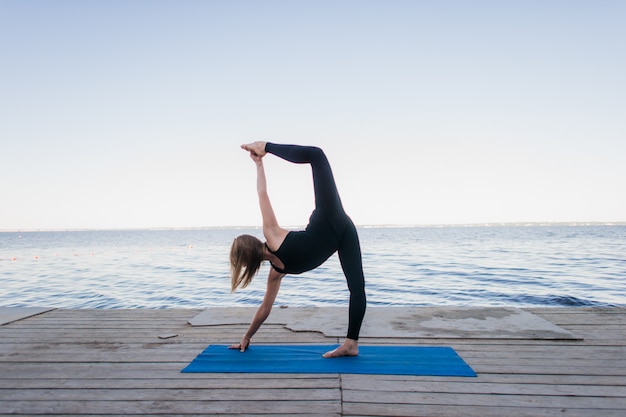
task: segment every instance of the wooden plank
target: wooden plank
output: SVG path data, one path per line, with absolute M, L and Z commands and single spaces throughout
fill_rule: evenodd
M 175 414 L 165 413 L 157 414 L 145 413 L 139 414 L 143 417 L 182 417 L 180 416 L 189 417 L 202 417 L 208 415 L 205 411 L 204 413 L 193 413 Z M 241 417 L 242 415 L 246 417 L 270 417 L 276 414 L 271 413 L 253 413 L 247 412 L 246 414 L 236 413 L 238 414 L 224 413 L 219 413 L 219 417 Z M 305 409 L 297 413 L 297 416 L 302 417 L 341 417 L 341 414 L 318 414 L 313 412 L 309 412 Z M 111 417 L 111 414 L 89 414 L 88 417 Z M 15 414 L 3 414 L 0 409 L 0 417 L 4 417 L 15 416 Z M 57 417 L 66 417 L 70 415 L 57 415 Z M 28 417 L 33 417 L 29 413 Z M 83 416 L 86 414 L 79 414 L 78 415 Z
M 159 342 L 158 335 L 169 332 L 173 332 L 179 335 L 177 340 L 171 340 L 167 342 L 178 342 L 182 339 L 191 342 L 201 342 L 205 344 L 232 344 L 241 340 L 243 332 L 230 335 L 212 335 L 208 334 L 198 335 L 189 335 L 184 332 L 174 329 L 162 329 L 148 332 L 138 330 L 126 335 L 112 330 L 108 332 L 96 331 L 87 331 L 80 333 L 64 331 L 55 333 L 51 332 L 47 334 L 24 334 L 16 333 L 6 336 L 0 333 L 1 342 L 0 346 L 4 344 L 16 344 L 21 342 L 48 342 L 52 344 L 65 343 L 105 343 L 122 342 L 126 343 Z M 300 334 L 290 335 L 287 337 L 264 332 L 256 335 L 253 340 L 253 344 L 278 344 L 291 343 L 310 344 L 314 343 L 323 344 L 337 344 L 337 339 L 328 339 L 312 337 Z
M 44 315 L 37 317 L 38 319 L 64 318 L 73 320 L 79 317 L 82 319 L 107 317 L 112 318 L 117 318 L 129 320 L 141 319 L 152 320 L 163 318 L 168 319 L 175 317 L 187 317 L 191 318 L 203 311 L 203 309 L 152 309 L 148 308 L 134 309 L 87 309 L 57 309 L 49 312 Z
M 340 389 L 339 375 L 327 375 L 316 376 L 297 374 L 250 374 L 243 376 L 239 374 L 195 374 L 191 377 L 182 374 L 180 378 L 147 378 L 140 376 L 133 378 L 86 378 L 82 379 L 72 378 L 12 378 L 0 379 L 0 392 L 4 389 L 21 389 L 25 390 L 48 389 L 125 389 L 129 390 L 140 389 L 227 389 L 236 390 L 242 388 L 242 380 L 245 380 L 245 387 L 271 389 L 305 389 L 309 388 L 322 389 Z M 0 398 L 4 398 L 1 394 Z
M 211 344 L 217 344 L 228 345 L 241 340 L 242 334 L 230 336 L 219 336 L 203 335 L 200 337 L 190 337 L 183 333 L 178 332 L 178 337 L 174 339 L 168 340 L 159 339 L 160 332 L 147 333 L 141 334 L 137 332 L 133 335 L 125 336 L 113 333 L 107 334 L 85 332 L 82 336 L 78 335 L 70 335 L 63 333 L 56 335 L 51 335 L 47 338 L 37 337 L 21 337 L 15 334 L 11 337 L 3 338 L 3 341 L 0 345 L 1 350 L 5 344 L 15 345 L 21 342 L 28 343 L 50 344 L 52 346 L 66 345 L 69 344 L 87 345 L 96 343 L 101 344 L 113 344 L 115 343 L 133 345 L 161 343 L 185 343 L 202 345 L 205 347 Z M 267 334 L 261 334 L 255 336 L 252 341 L 253 344 L 337 344 L 337 340 L 317 339 L 300 335 L 295 335 L 292 337 L 283 338 Z
M 207 415 L 206 413 L 198 414 L 191 414 L 187 413 L 183 414 L 176 414 L 168 413 L 166 414 L 141 414 L 142 417 L 202 417 Z M 298 413 L 298 417 L 340 417 L 340 414 L 319 414 L 304 412 Z M 268 414 L 262 413 L 264 414 L 254 413 L 256 414 L 242 414 L 244 415 L 259 417 L 272 417 L 277 414 L 272 413 Z M 238 417 L 243 415 L 239 413 L 234 414 L 230 413 L 226 414 L 224 413 L 220 413 L 220 417 Z M 67 417 L 67 414 L 52 414 L 46 413 L 46 417 Z M 111 417 L 111 414 L 89 414 L 89 417 Z M 0 411 L 0 417 L 4 417 L 15 416 L 15 414 L 3 414 Z M 30 414 L 28 417 L 32 417 Z
M 509 374 L 521 374 L 544 375 L 592 375 L 601 376 L 605 375 L 612 376 L 620 376 L 625 377 L 626 375 L 623 368 L 584 366 L 577 366 L 573 369 L 567 366 L 557 367 L 546 367 L 538 365 L 534 366 L 508 365 L 488 366 L 490 365 L 474 365 L 470 363 L 471 367 L 479 374 L 486 373 Z
M 96 401 L 100 400 L 119 401 L 131 401 L 135 400 L 146 401 L 235 401 L 243 399 L 244 390 L 217 388 L 206 389 L 190 388 L 184 389 L 180 388 L 170 389 L 159 388 L 141 389 L 94 388 L 89 389 L 44 388 L 46 389 L 31 389 L 27 391 L 20 389 L 6 389 L 0 390 L 0 397 L 3 401 L 27 401 L 36 399 L 36 401 Z M 339 401 L 341 396 L 339 388 L 269 388 L 245 387 L 245 401 Z
M 190 414 L 211 415 L 235 414 L 242 415 L 254 414 L 291 415 L 296 415 L 304 411 L 312 414 L 329 415 L 336 415 L 341 413 L 341 403 L 337 401 L 282 401 L 264 400 L 246 401 L 242 392 L 242 400 L 234 401 L 207 401 L 201 400 L 179 401 L 146 401 L 142 400 L 120 401 L 99 400 L 89 401 L 78 400 L 70 401 L 38 401 L 34 400 L 26 401 L 2 401 L 2 413 L 9 414 L 35 415 L 39 414 L 50 415 L 89 415 L 93 414 L 122 415 L 164 414 L 173 415 L 186 415 Z
M 416 382 L 430 382 L 434 383 L 441 382 L 450 383 L 459 382 L 465 384 L 498 383 L 501 384 L 525 384 L 529 385 L 538 384 L 555 385 L 557 386 L 570 384 L 577 385 L 605 387 L 621 387 L 626 386 L 626 379 L 621 376 L 591 375 L 554 375 L 532 374 L 497 374 L 481 373 L 477 378 L 457 377 L 408 376 L 394 375 L 368 375 L 367 378 L 371 384 L 375 384 L 379 382 L 392 381 L 398 384 L 399 387 Z M 350 381 L 351 378 L 361 378 L 361 375 L 341 375 L 342 381 Z
M 134 363 L 77 363 L 61 364 L 52 362 L 50 363 L 4 363 L 1 368 L 0 378 L 72 378 L 76 379 L 107 378 L 121 379 L 148 378 L 201 378 L 205 375 L 214 375 L 212 374 L 192 374 L 180 372 L 189 362 L 177 362 L 173 363 L 165 362 L 144 363 L 140 364 Z M 330 378 L 339 376 L 336 374 L 307 374 L 308 377 Z M 233 374 L 245 381 L 249 379 L 250 374 Z M 260 378 L 264 375 L 275 375 L 271 374 L 255 374 Z
M 436 346 L 451 346 L 455 347 L 470 346 L 545 346 L 547 341 L 543 340 L 519 339 L 520 340 L 507 339 L 488 340 L 484 339 L 411 339 L 407 338 L 403 339 L 382 339 L 360 338 L 359 341 L 363 344 L 386 345 L 413 345 Z M 610 334 L 605 336 L 602 340 L 595 340 L 589 337 L 582 341 L 566 340 L 550 340 L 548 346 L 570 346 L 574 344 L 578 344 L 586 346 L 624 346 L 626 342 L 623 338 L 611 337 Z
M 394 392 L 416 392 L 472 394 L 483 394 L 502 395 L 506 394 L 533 395 L 542 396 L 546 394 L 564 396 L 576 396 L 619 397 L 626 398 L 626 386 L 594 386 L 579 384 L 514 383 L 494 382 L 482 382 L 473 380 L 459 381 L 401 381 L 390 381 L 372 380 L 366 377 L 359 378 L 355 375 L 342 375 L 342 389 L 347 390 L 371 392 L 389 391 Z
M 585 358 L 552 357 L 540 358 L 526 358 L 506 357 L 502 358 L 498 357 L 493 358 L 488 356 L 482 357 L 474 357 L 468 355 L 462 357 L 473 365 L 491 365 L 495 366 L 512 364 L 523 367 L 534 367 L 539 366 L 553 368 L 557 368 L 566 367 L 570 369 L 580 367 L 603 367 L 612 368 L 616 371 L 626 372 L 626 364 L 613 358 L 607 359 L 597 358 L 593 356 Z
M 536 408 L 510 407 L 505 405 L 491 406 L 476 406 L 440 404 L 436 405 L 380 403 L 373 404 L 343 402 L 343 417 L 358 416 L 376 416 L 413 417 L 418 416 L 441 417 L 561 417 L 565 416 L 572 417 L 624 417 L 624 409 L 607 410 L 558 408 Z
M 551 395 L 521 395 L 503 394 L 499 395 L 483 394 L 415 392 L 377 391 L 348 390 L 344 389 L 342 398 L 344 402 L 403 404 L 459 405 L 472 406 L 501 406 L 506 407 L 561 408 L 575 409 L 579 408 L 600 410 L 605 409 L 626 409 L 626 397 L 606 397 Z
M 178 417 L 182 416 L 187 417 L 202 417 L 208 414 L 205 412 L 203 413 L 168 414 L 163 413 L 157 414 L 144 413 L 140 414 L 143 417 L 166 417 L 170 416 L 174 417 Z M 257 413 L 249 413 L 243 414 L 239 413 L 235 414 L 227 413 L 229 414 L 219 413 L 219 417 L 240 417 L 243 415 L 247 417 L 270 417 L 276 414 L 270 413 L 259 414 Z M 325 414 L 309 413 L 307 409 L 299 411 L 297 415 L 300 417 L 341 417 L 341 414 Z M 89 417 L 111 417 L 111 414 L 89 414 Z M 15 414 L 3 414 L 0 409 L 0 417 L 6 417 L 15 416 Z M 65 417 L 70 415 L 56 415 L 59 417 Z M 86 414 L 77 414 L 83 416 Z M 28 417 L 32 417 L 32 415 L 28 415 Z

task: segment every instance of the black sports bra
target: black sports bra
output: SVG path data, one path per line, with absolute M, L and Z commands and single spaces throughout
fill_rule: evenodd
M 270 261 L 270 265 L 271 265 L 273 269 L 280 273 L 286 273 L 286 271 L 280 268 L 275 265 Z M 272 251 L 267 244 L 267 242 L 264 243 L 264 244 L 268 251 L 273 254 L 277 256 L 275 251 Z M 284 262 L 283 263 L 284 265 Z

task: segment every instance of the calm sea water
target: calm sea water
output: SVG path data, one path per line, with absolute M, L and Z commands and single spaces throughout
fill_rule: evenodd
M 515 227 L 494 226 L 488 227 L 359 228 L 369 305 L 441 306 L 589 306 L 626 305 L 626 226 L 547 226 Z M 230 294 L 228 253 L 233 238 L 244 232 L 262 237 L 261 229 L 203 229 L 197 230 L 85 231 L 63 232 L 0 232 L 0 306 L 43 306 L 77 308 L 199 308 L 211 306 L 259 305 L 263 296 L 267 265 L 249 288 Z M 346 305 L 348 293 L 336 254 L 319 269 L 300 275 L 290 275 L 284 279 L 277 301 L 278 305 L 301 306 Z

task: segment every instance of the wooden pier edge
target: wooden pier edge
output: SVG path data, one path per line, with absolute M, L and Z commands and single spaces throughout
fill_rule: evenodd
M 364 416 L 608 416 L 623 417 L 626 413 L 626 308 L 530 308 L 526 310 L 580 336 L 585 340 L 463 339 L 362 339 L 361 344 L 388 344 L 443 345 L 453 347 L 478 374 L 478 378 L 409 376 L 316 374 L 184 374 L 179 371 L 208 345 L 237 342 L 245 330 L 245 325 L 193 327 L 186 322 L 201 311 L 192 309 L 154 310 L 80 310 L 58 309 L 0 326 L 0 416 L 19 415 L 109 416 L 114 415 L 167 416 L 247 415 Z M 333 344 L 340 341 L 315 332 L 293 332 L 280 325 L 266 325 L 254 338 L 253 343 Z

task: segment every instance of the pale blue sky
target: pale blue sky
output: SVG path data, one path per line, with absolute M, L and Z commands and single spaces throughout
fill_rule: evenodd
M 626 221 L 626 1 L 56 1 L 0 0 L 0 175 L 2 179 L 0 229 L 28 229 L 179 227 L 259 224 L 254 165 L 237 146 L 255 139 L 323 146 L 332 163 L 344 204 L 357 224 L 423 224 L 546 221 Z M 270 194 L 281 224 L 304 225 L 313 206 L 309 169 L 268 158 L 266 164 Z

